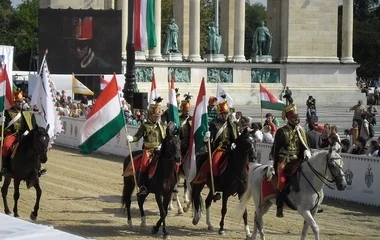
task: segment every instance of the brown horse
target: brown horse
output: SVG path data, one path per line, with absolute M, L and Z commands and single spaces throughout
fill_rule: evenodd
M 227 202 L 229 197 L 237 193 L 240 200 L 247 188 L 248 171 L 247 166 L 250 160 L 257 158 L 255 141 L 251 134 L 249 129 L 246 127 L 232 145 L 233 149 L 227 151 L 227 165 L 225 169 L 221 174 L 219 183 L 215 185 L 215 190 L 222 193 L 222 208 L 221 212 L 222 214 L 220 224 L 219 234 L 224 234 L 224 220 L 227 209 Z M 193 223 L 194 225 L 198 224 L 201 214 L 201 207 L 202 203 L 201 192 L 206 184 L 210 189 L 209 193 L 205 201 L 206 205 L 206 221 L 209 230 L 214 230 L 210 220 L 210 208 L 213 198 L 213 194 L 211 188 L 211 178 L 209 176 L 206 182 L 197 184 L 193 183 L 191 184 L 192 192 L 192 200 L 194 208 L 194 214 Z M 247 211 L 245 210 L 243 217 L 245 228 L 246 236 L 250 238 L 250 233 L 247 218 Z M 199 156 L 199 158 L 204 158 L 208 160 L 208 153 Z
M 36 125 L 29 133 L 20 140 L 19 145 L 14 156 L 11 160 L 12 177 L 8 176 L 4 176 L 5 178 L 1 191 L 4 205 L 4 210 L 7 215 L 11 214 L 7 201 L 7 197 L 8 189 L 12 179 L 14 180 L 14 207 L 13 209 L 14 217 L 19 217 L 18 210 L 18 200 L 20 196 L 19 188 L 21 181 L 26 181 L 27 188 L 34 187 L 37 195 L 34 211 L 30 215 L 31 220 L 35 221 L 38 215 L 39 205 L 42 192 L 39 181 L 39 172 L 41 167 L 41 163 L 46 163 L 47 159 L 47 154 L 49 139 L 48 131 L 49 129 L 49 124 L 45 130 L 45 128 Z
M 170 122 L 167 128 L 166 136 L 162 143 L 161 148 L 158 154 L 153 154 L 158 157 L 157 167 L 155 173 L 152 178 L 148 180 L 146 185 L 148 192 L 155 194 L 155 198 L 160 212 L 160 218 L 152 230 L 154 234 L 158 232 L 162 223 L 163 225 L 163 238 L 168 238 L 169 234 L 166 229 L 166 224 L 165 220 L 168 210 L 168 206 L 171 199 L 171 195 L 177 182 L 176 164 L 180 162 L 181 158 L 180 143 L 179 137 L 174 134 L 176 130 L 175 124 Z M 122 203 L 127 210 L 128 220 L 128 225 L 132 226 L 131 214 L 130 210 L 131 202 L 131 196 L 135 187 L 135 184 L 132 176 L 128 177 L 124 177 L 124 185 L 122 199 Z M 140 226 L 145 227 L 146 223 L 145 214 L 143 205 L 147 195 L 137 194 L 138 203 L 141 216 L 141 222 Z M 130 161 L 130 156 L 127 156 L 124 162 L 124 172 Z M 143 151 L 138 151 L 133 154 L 141 154 Z

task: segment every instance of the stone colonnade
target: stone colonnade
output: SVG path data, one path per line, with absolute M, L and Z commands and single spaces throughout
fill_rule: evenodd
M 245 32 L 245 0 L 224 0 L 221 5 L 220 34 L 222 37 L 222 42 L 221 53 L 226 55 L 226 61 L 242 62 L 246 61 L 244 54 Z M 176 21 L 179 28 L 178 40 L 179 50 L 183 55 L 185 60 L 196 62 L 203 61 L 200 55 L 200 0 L 173 0 L 173 17 Z M 355 63 L 352 56 L 353 48 L 353 0 L 343 0 L 342 41 L 342 56 L 340 60 L 341 63 Z M 155 0 L 156 7 L 155 12 L 156 29 L 157 41 L 157 48 L 146 52 L 147 60 L 159 61 L 163 61 L 161 50 L 161 0 Z M 118 9 L 122 10 L 122 55 L 125 60 L 126 57 L 126 47 L 128 23 L 128 0 L 123 0 L 118 2 Z M 281 41 L 281 39 L 274 39 L 274 41 Z M 274 28 L 269 30 L 275 31 Z

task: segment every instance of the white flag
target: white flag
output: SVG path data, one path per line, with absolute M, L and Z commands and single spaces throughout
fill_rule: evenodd
M 226 99 L 227 103 L 229 107 L 233 107 L 233 101 L 231 96 L 225 91 L 224 90 L 219 82 L 218 84 L 217 82 L 217 98 L 219 103 L 223 102 L 224 100 L 221 96 L 224 95 L 226 96 L 225 101 Z

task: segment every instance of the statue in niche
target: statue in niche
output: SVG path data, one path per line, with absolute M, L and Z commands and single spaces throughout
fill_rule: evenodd
M 253 37 L 253 45 L 252 43 L 253 56 L 269 55 L 269 54 L 271 50 L 272 41 L 272 37 L 270 33 L 268 28 L 265 25 L 264 21 L 261 21 L 260 25 L 255 31 Z
M 163 54 L 166 55 L 170 54 L 171 53 L 179 53 L 178 46 L 178 33 L 179 29 L 177 24 L 176 24 L 174 19 L 171 19 L 168 25 L 167 25 L 165 46 L 164 47 Z
M 208 51 L 209 54 L 220 54 L 221 42 L 222 40 L 220 35 L 219 35 L 216 27 L 214 21 L 212 21 L 209 25 L 209 30 Z

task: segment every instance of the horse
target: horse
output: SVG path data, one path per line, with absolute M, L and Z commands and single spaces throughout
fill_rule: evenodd
M 224 171 L 220 175 L 220 183 L 215 185 L 215 190 L 222 192 L 222 209 L 221 211 L 222 215 L 220 223 L 219 234 L 224 235 L 224 220 L 227 209 L 227 201 L 230 196 L 237 193 L 240 200 L 247 188 L 248 170 L 247 169 L 250 157 L 257 158 L 255 140 L 251 135 L 251 131 L 249 128 L 245 128 L 232 145 L 233 150 L 228 150 L 227 157 L 227 165 Z M 194 212 L 193 224 L 197 225 L 201 216 L 202 208 L 202 203 L 201 192 L 205 184 L 210 188 L 209 193 L 205 201 L 206 207 L 206 222 L 208 226 L 208 230 L 214 230 L 210 218 L 210 208 L 213 198 L 213 193 L 211 189 L 211 183 L 210 174 L 209 175 L 206 182 L 195 184 L 193 180 L 191 185 L 192 191 L 192 200 Z M 246 236 L 250 236 L 249 227 L 247 221 L 247 211 L 245 211 L 243 217 Z M 208 158 L 208 153 L 206 153 L 206 157 Z M 198 156 L 202 158 L 202 155 Z
M 178 210 L 178 214 L 183 214 L 183 212 L 188 212 L 189 208 L 190 208 L 191 202 L 189 199 L 189 189 L 191 188 L 188 183 L 186 179 L 186 177 L 181 164 L 178 174 L 177 184 L 173 190 L 172 197 L 171 196 L 172 201 L 170 201 L 168 209 L 171 210 L 175 209 L 174 208 L 173 205 L 173 201 L 176 202 Z M 178 193 L 178 183 L 180 182 L 181 178 L 184 179 L 183 185 L 184 189 L 183 196 L 184 204 L 185 204 L 183 208 L 180 200 Z
M 160 212 L 160 218 L 152 229 L 152 233 L 155 234 L 159 231 L 161 224 L 163 224 L 163 237 L 168 239 L 169 235 L 166 229 L 166 224 L 165 220 L 168 210 L 168 206 L 171 199 L 171 195 L 177 182 L 176 164 L 180 162 L 181 157 L 180 146 L 180 141 L 178 136 L 174 134 L 176 130 L 176 124 L 171 122 L 168 125 L 166 132 L 166 136 L 163 141 L 157 157 L 157 166 L 154 175 L 146 183 L 148 194 L 144 195 L 140 194 L 137 195 L 139 209 L 141 216 L 141 227 L 146 227 L 146 219 L 143 205 L 145 200 L 149 193 L 155 194 L 155 198 Z M 131 204 L 131 196 L 135 187 L 133 176 L 124 177 L 124 184 L 122 196 L 122 203 L 127 210 L 128 220 L 128 225 L 132 228 L 132 224 L 130 208 Z M 128 155 L 124 162 L 124 172 L 127 167 L 131 158 Z M 143 151 L 138 151 L 133 154 L 141 154 Z
M 327 182 L 332 183 L 334 182 L 338 190 L 343 191 L 347 185 L 343 168 L 343 161 L 338 151 L 340 147 L 338 142 L 327 150 L 323 150 L 313 154 L 311 158 L 301 163 L 299 171 L 298 193 L 292 187 L 285 202 L 290 208 L 294 208 L 304 219 L 304 223 L 301 236 L 301 240 L 305 240 L 309 225 L 312 229 L 314 234 L 315 240 L 319 240 L 319 228 L 314 217 L 324 197 L 323 191 L 323 187 Z M 274 168 L 268 165 L 254 164 L 249 174 L 248 184 L 248 188 L 240 202 L 238 208 L 239 216 L 246 208 L 249 199 L 253 196 L 255 207 L 255 213 L 252 239 L 256 239 L 257 231 L 260 234 L 261 240 L 265 239 L 263 228 L 263 216 L 276 201 L 275 197 L 276 183 L 276 179 L 272 177 L 274 172 Z M 264 184 L 268 184 L 269 188 L 271 188 L 271 192 L 267 192 L 264 197 L 262 191 Z M 272 178 L 271 182 L 266 180 Z
M 13 177 L 14 185 L 14 207 L 13 209 L 14 217 L 19 217 L 18 210 L 18 202 L 20 195 L 19 188 L 21 181 L 26 181 L 27 189 L 34 187 L 36 191 L 36 202 L 34 206 L 34 211 L 30 215 L 30 219 L 34 221 L 37 219 L 40 200 L 42 193 L 39 181 L 39 172 L 41 167 L 41 163 L 46 163 L 47 159 L 48 144 L 50 139 L 48 134 L 49 124 L 46 128 L 40 127 L 36 124 L 32 130 L 27 135 L 22 137 L 11 161 L 12 176 L 4 176 L 4 182 L 1 190 L 3 201 L 5 214 L 10 215 L 11 213 L 10 208 L 9 210 L 7 199 L 8 189 Z

